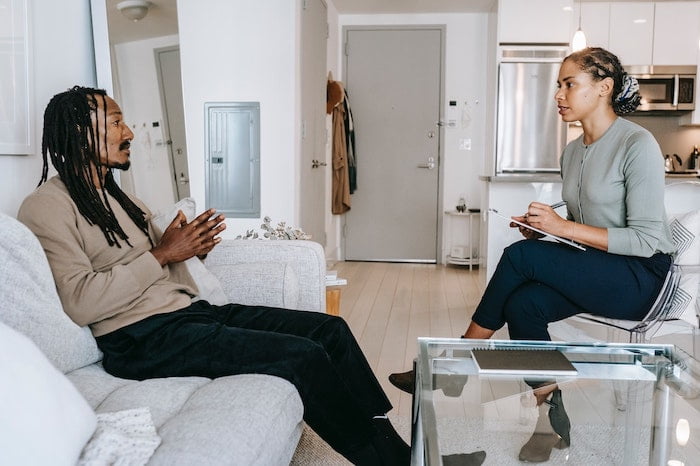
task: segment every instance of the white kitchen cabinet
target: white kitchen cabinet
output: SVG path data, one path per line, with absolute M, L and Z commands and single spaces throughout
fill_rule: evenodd
M 610 6 L 610 21 L 609 50 L 617 55 L 623 65 L 647 65 L 652 64 L 652 54 L 654 27 L 654 2 L 624 2 L 616 3 L 612 2 Z
M 573 12 L 573 0 L 499 0 L 498 13 L 498 43 L 551 43 L 568 44 L 575 30 L 571 31 L 571 20 Z
M 653 54 L 652 60 L 653 65 L 697 65 L 698 51 L 700 36 L 700 2 L 677 2 L 659 2 L 655 3 Z
M 588 47 L 601 47 L 607 49 L 609 48 L 610 18 L 610 2 L 584 2 L 575 4 L 572 27 L 572 38 L 579 26 L 579 9 L 580 11 L 581 28 L 585 35 L 586 41 Z

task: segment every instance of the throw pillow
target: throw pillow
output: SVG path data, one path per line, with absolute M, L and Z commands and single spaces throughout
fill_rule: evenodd
M 223 305 L 229 303 L 230 301 L 217 278 L 210 272 L 207 269 L 198 257 L 192 257 L 184 262 L 185 266 L 192 277 L 199 290 L 199 294 L 198 298 L 205 300 L 212 304 L 219 305 Z M 162 236 L 164 231 L 172 221 L 177 214 L 178 210 L 182 210 L 189 222 L 196 217 L 196 204 L 193 198 L 184 198 L 169 208 L 157 212 L 151 217 L 151 222 L 158 237 Z
M 89 329 L 75 324 L 64 311 L 57 293 L 53 276 L 43 249 L 38 240 L 27 227 L 15 219 L 0 212 L 0 229 L 2 236 L 0 243 L 0 295 L 2 299 L 0 306 L 0 320 L 11 327 L 30 338 L 58 369 L 65 373 L 95 363 L 101 359 L 101 354 Z
M 700 265 L 700 210 L 696 210 L 674 216 L 671 221 L 671 228 L 673 241 L 677 249 L 675 263 L 681 265 Z
M 695 327 L 698 327 L 699 321 L 698 310 L 698 305 L 700 305 L 698 293 L 700 292 L 700 271 L 687 270 L 681 269 L 681 275 L 678 287 L 672 299 L 669 316 L 674 316 L 689 323 Z
M 672 237 L 677 250 L 674 262 L 681 266 L 681 276 L 677 290 L 673 298 L 670 315 L 674 315 L 696 327 L 698 326 L 698 296 L 700 285 L 700 239 L 700 209 L 673 216 L 671 223 Z
M 96 415 L 85 400 L 67 378 L 52 365 L 30 339 L 0 322 L 0 371 L 2 378 L 0 385 L 0 399 L 3 403 L 0 413 L 0 454 L 3 464 L 75 465 L 84 447 L 96 428 Z

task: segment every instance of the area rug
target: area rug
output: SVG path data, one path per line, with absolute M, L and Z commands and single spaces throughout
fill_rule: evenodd
M 490 430 L 480 420 L 448 419 L 440 419 L 439 430 L 443 434 L 440 439 L 440 448 L 443 454 L 468 453 L 479 450 L 487 451 L 487 455 L 483 465 L 523 465 L 517 459 L 520 448 L 529 438 L 535 424 L 521 424 L 510 426 L 507 432 L 497 432 Z M 571 430 L 572 444 L 570 448 L 562 450 L 553 449 L 549 461 L 538 464 L 549 465 L 585 465 L 610 466 L 622 464 L 624 452 L 624 431 L 621 426 L 579 425 L 573 424 Z M 290 465 L 301 466 L 351 465 L 350 463 L 332 449 L 306 425 L 300 442 Z M 650 432 L 649 428 L 642 428 L 639 433 L 639 441 L 634 443 L 638 457 L 629 464 L 648 464 L 649 438 Z M 407 417 L 389 415 L 396 429 L 408 443 L 410 436 L 410 423 Z

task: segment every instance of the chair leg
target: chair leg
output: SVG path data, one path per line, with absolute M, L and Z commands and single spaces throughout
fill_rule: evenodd
M 626 410 L 628 402 L 628 390 L 627 384 L 622 381 L 616 380 L 612 380 L 615 401 L 615 405 L 618 411 L 624 412 Z M 629 343 L 641 343 L 644 339 L 644 332 L 629 332 Z
M 628 397 L 626 383 L 622 381 L 618 380 L 613 380 L 612 382 L 616 409 L 621 412 L 625 412 L 627 407 Z

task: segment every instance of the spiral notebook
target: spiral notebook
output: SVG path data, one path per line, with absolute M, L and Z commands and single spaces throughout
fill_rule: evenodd
M 502 348 L 498 349 L 471 349 L 472 357 L 480 373 L 503 374 L 553 375 L 577 375 L 577 370 L 564 354 L 558 350 L 532 349 L 517 349 Z

